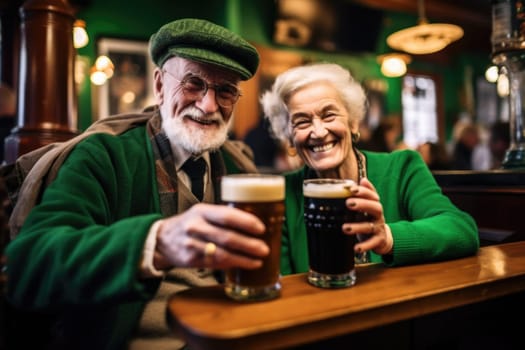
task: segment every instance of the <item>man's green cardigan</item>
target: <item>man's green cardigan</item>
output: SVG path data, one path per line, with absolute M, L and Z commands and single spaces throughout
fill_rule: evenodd
M 162 217 L 160 206 L 152 147 L 146 131 L 146 124 L 142 122 L 119 134 L 95 133 L 82 139 L 70 149 L 55 178 L 47 187 L 41 200 L 28 215 L 20 232 L 7 247 L 8 300 L 17 310 L 10 319 L 10 340 L 16 343 L 38 339 L 38 343 L 51 349 L 62 349 L 65 344 L 75 344 L 75 349 L 124 349 L 138 323 L 146 302 L 153 298 L 161 282 L 160 278 L 143 279 L 138 276 L 145 240 L 152 223 Z M 228 173 L 241 171 L 239 164 L 254 165 L 247 157 L 243 158 L 233 142 L 227 141 L 221 153 Z

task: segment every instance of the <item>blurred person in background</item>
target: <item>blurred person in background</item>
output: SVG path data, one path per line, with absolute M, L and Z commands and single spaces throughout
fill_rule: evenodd
M 389 152 L 402 147 L 399 143 L 399 138 L 401 135 L 401 127 L 399 119 L 394 117 L 386 117 L 380 121 L 380 123 L 372 130 L 369 138 L 366 143 L 361 144 L 362 148 L 370 151 L 381 152 Z
M 421 155 L 430 170 L 450 170 L 451 168 L 450 161 L 446 147 L 443 143 L 437 142 L 426 142 L 417 146 L 417 150 Z
M 498 121 L 490 126 L 486 131 L 482 133 L 483 137 L 483 141 L 478 144 L 474 149 L 472 153 L 472 170 L 490 170 L 502 168 L 502 163 L 505 157 L 506 153 L 510 146 L 510 127 L 508 122 Z
M 461 170 L 471 170 L 474 168 L 473 163 L 473 153 L 475 148 L 480 144 L 481 140 L 480 129 L 475 123 L 469 122 L 465 122 L 458 127 L 457 131 L 457 135 L 451 156 L 451 165 L 452 169 Z
M 509 122 L 497 121 L 491 126 L 490 130 L 489 143 L 489 147 L 491 155 L 491 169 L 498 169 L 502 167 L 502 163 L 505 158 L 507 150 L 510 148 L 511 139 L 510 141 L 510 127 Z
M 270 173 L 275 171 L 275 164 L 278 152 L 279 152 L 279 145 L 277 141 L 270 136 L 269 125 L 266 119 L 261 118 L 259 122 L 255 127 L 248 131 L 243 141 L 252 149 L 254 156 L 254 161 L 259 170 L 264 173 Z
M 253 150 L 255 163 L 259 171 L 263 173 L 280 173 L 296 169 L 302 165 L 302 162 L 294 150 L 287 149 L 287 147 L 273 137 L 271 135 L 271 130 L 269 130 L 269 121 L 265 118 L 261 118 L 261 119 L 257 126 L 249 131 L 246 135 L 243 141 Z

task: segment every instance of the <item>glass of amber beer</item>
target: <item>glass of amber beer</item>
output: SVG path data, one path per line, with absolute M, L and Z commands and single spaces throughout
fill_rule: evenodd
M 304 202 L 304 218 L 306 226 L 309 262 L 308 282 L 315 286 L 325 288 L 335 288 L 353 286 L 356 282 L 354 245 L 357 241 L 356 236 L 344 234 L 342 230 L 343 223 L 361 220 L 359 212 L 349 210 L 346 206 L 345 201 L 351 195 L 350 187 L 355 183 L 351 180 L 339 179 L 312 179 L 304 180 L 303 186 Z
M 225 293 L 233 299 L 241 301 L 258 301 L 276 298 L 280 295 L 280 255 L 281 239 L 285 208 L 284 202 L 285 190 L 285 181 L 282 175 L 256 174 L 236 174 L 223 176 L 221 183 L 221 199 L 226 205 L 238 208 L 251 213 L 260 218 L 266 226 L 266 232 L 261 236 L 257 236 L 264 240 L 270 249 L 270 253 L 263 261 L 262 267 L 251 270 L 236 268 L 225 270 Z

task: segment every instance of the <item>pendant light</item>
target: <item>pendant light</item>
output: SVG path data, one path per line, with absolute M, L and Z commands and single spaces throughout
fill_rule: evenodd
M 411 63 L 411 58 L 408 54 L 393 52 L 392 53 L 388 53 L 378 56 L 377 59 L 381 66 L 381 71 L 384 76 L 389 77 L 399 77 L 403 75 L 407 72 L 407 64 Z
M 425 15 L 424 0 L 418 0 L 418 25 L 395 32 L 387 37 L 387 43 L 391 48 L 413 54 L 429 54 L 437 52 L 443 49 L 451 43 L 460 39 L 464 33 L 462 28 L 456 25 L 441 23 L 429 23 Z

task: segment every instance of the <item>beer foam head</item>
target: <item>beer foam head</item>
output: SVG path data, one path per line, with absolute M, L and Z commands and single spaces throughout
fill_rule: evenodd
M 223 201 L 228 202 L 267 202 L 283 200 L 285 196 L 285 183 L 284 176 L 278 175 L 254 174 L 236 174 L 223 176 L 221 182 L 221 196 Z
M 352 180 L 346 179 L 311 179 L 309 180 L 305 180 L 303 184 L 303 192 L 304 196 L 308 197 L 319 198 L 346 198 L 351 196 L 350 187 L 356 183 Z

